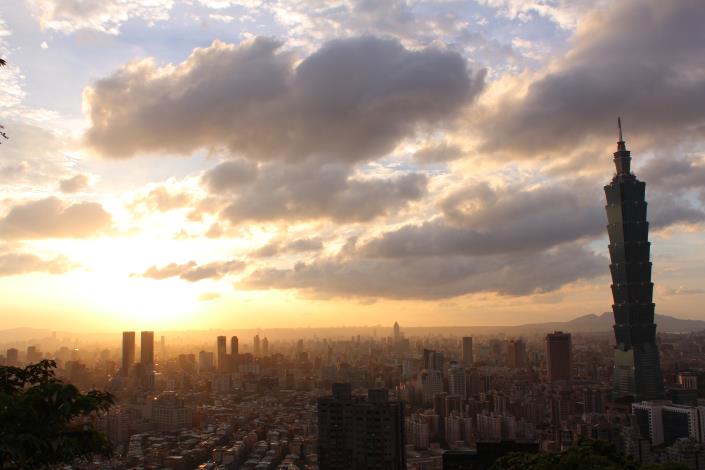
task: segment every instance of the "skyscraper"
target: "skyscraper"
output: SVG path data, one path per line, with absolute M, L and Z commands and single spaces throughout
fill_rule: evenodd
M 141 340 L 140 361 L 142 365 L 146 368 L 153 368 L 154 364 L 154 331 L 141 331 Z
M 239 341 L 237 336 L 231 336 L 231 361 L 232 367 L 231 367 L 233 371 L 237 371 L 238 367 L 239 351 Z
M 399 344 L 401 337 L 400 327 L 397 321 L 396 323 L 396 320 L 393 326 L 394 344 Z
M 462 360 L 463 366 L 467 368 L 472 366 L 474 361 L 473 352 L 473 337 L 462 337 Z
M 404 408 L 402 402 L 389 400 L 387 389 L 369 389 L 367 398 L 352 396 L 350 384 L 333 384 L 332 396 L 318 398 L 319 464 L 322 469 L 354 470 L 379 469 L 401 470 L 406 468 L 404 446 Z
M 571 377 L 571 337 L 570 333 L 557 332 L 547 334 L 545 339 L 546 345 L 546 358 L 548 379 L 550 382 L 569 381 Z
M 122 333 L 122 363 L 121 374 L 124 376 L 128 376 L 130 374 L 130 370 L 135 361 L 135 331 L 126 331 Z
M 650 244 L 648 238 L 647 204 L 645 200 L 645 183 L 638 180 L 630 170 L 631 157 L 622 136 L 621 122 L 619 122 L 619 138 L 617 150 L 614 154 L 616 173 L 609 185 L 604 188 L 607 202 L 606 209 L 608 221 L 609 249 L 611 262 L 610 267 L 612 280 L 613 310 L 615 322 L 614 329 L 616 340 L 613 377 L 613 396 L 615 400 L 638 401 L 660 398 L 664 394 L 659 355 L 655 339 L 656 327 L 654 321 L 653 284 L 651 280 Z
M 269 355 L 269 342 L 267 338 L 265 336 L 261 342 L 261 345 L 262 355 L 266 357 L 267 356 Z
M 260 348 L 260 338 L 258 334 L 254 336 L 253 345 L 253 353 L 255 357 L 259 357 L 261 353 Z
M 227 372 L 228 370 L 227 350 L 226 341 L 227 340 L 226 336 L 217 336 L 217 364 L 218 372 L 223 373 Z

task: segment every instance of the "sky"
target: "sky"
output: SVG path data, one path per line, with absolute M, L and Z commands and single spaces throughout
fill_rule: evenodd
M 9 64 L 0 70 L 0 122 L 9 138 L 0 143 L 0 328 L 28 327 L 89 331 L 377 325 L 504 325 L 563 320 L 611 309 L 603 186 L 613 177 L 617 116 L 621 116 L 636 175 L 647 183 L 657 313 L 705 320 L 705 65 L 705 4 L 700 0 L 473 0 L 332 0 L 6 0 L 0 10 L 0 54 Z

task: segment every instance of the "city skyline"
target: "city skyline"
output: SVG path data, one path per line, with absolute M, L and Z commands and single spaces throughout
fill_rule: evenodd
M 105 0 L 86 6 L 72 0 L 19 0 L 0 15 L 0 55 L 8 64 L 0 69 L 0 122 L 8 136 L 0 146 L 0 302 L 3 329 L 26 327 L 93 332 L 355 326 L 380 324 L 496 326 L 558 321 L 609 311 L 612 301 L 602 185 L 613 174 L 609 164 L 616 116 L 622 116 L 635 155 L 634 169 L 648 184 L 656 313 L 701 320 L 705 278 L 705 141 L 702 136 L 704 67 L 705 9 L 700 1 L 549 2 L 502 0 L 302 3 L 290 0 L 272 2 Z

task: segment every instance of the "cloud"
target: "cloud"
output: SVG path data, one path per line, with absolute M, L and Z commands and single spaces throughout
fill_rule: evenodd
M 323 243 L 320 237 L 314 237 L 312 238 L 301 238 L 289 241 L 274 240 L 259 248 L 252 253 L 253 256 L 258 257 L 271 257 L 287 253 L 296 253 L 319 252 L 323 247 Z
M 72 194 L 83 190 L 87 188 L 90 183 L 90 179 L 88 175 L 82 174 L 77 174 L 72 177 L 60 180 L 59 185 L 61 191 L 68 194 Z
M 198 295 L 198 300 L 204 302 L 215 300 L 221 297 L 221 294 L 217 292 L 205 292 Z
M 64 257 L 58 257 L 48 260 L 43 259 L 35 255 L 27 253 L 0 253 L 0 277 L 18 275 L 36 272 L 43 272 L 56 275 L 64 273 L 72 269 L 75 266 Z
M 67 174 L 66 168 L 68 161 L 61 151 L 62 143 L 56 135 L 46 129 L 30 124 L 15 120 L 2 122 L 11 138 L 2 142 L 2 163 L 0 163 L 0 182 L 6 185 L 31 185 L 35 186 L 49 183 L 55 186 L 57 177 L 61 178 Z
M 45 199 L 27 202 L 12 207 L 8 213 L 0 219 L 0 238 L 7 239 L 77 238 L 83 238 L 95 236 L 108 232 L 112 225 L 112 217 L 100 204 L 92 202 L 67 203 L 55 197 L 50 197 Z
M 239 159 L 224 162 L 209 170 L 204 174 L 203 179 L 204 184 L 213 192 L 218 193 L 226 193 L 240 189 L 242 186 L 250 183 L 256 179 L 257 175 L 257 166 L 251 162 Z
M 423 164 L 426 163 L 440 163 L 455 160 L 463 156 L 463 150 L 460 146 L 444 142 L 441 143 L 429 145 L 423 147 L 414 153 L 413 158 L 416 161 Z
M 193 198 L 186 192 L 178 190 L 172 190 L 162 184 L 147 191 L 149 192 L 137 194 L 128 206 L 132 209 L 138 211 L 145 209 L 150 212 L 166 212 L 177 209 L 188 207 L 192 204 Z
M 298 263 L 291 269 L 261 269 L 255 271 L 237 286 L 248 289 L 295 289 L 318 295 L 394 298 L 403 299 L 437 299 L 482 292 L 496 292 L 502 295 L 528 295 L 539 292 L 550 292 L 566 284 L 582 279 L 589 279 L 607 272 L 608 259 L 576 245 L 568 245 L 543 252 L 479 257 L 454 256 L 392 259 L 366 258 L 338 259 L 330 258 L 307 263 Z
M 189 282 L 197 282 L 206 279 L 212 279 L 216 280 L 234 272 L 238 272 L 246 267 L 246 263 L 239 260 L 230 260 L 223 262 L 213 262 L 200 265 L 193 261 L 183 264 L 171 263 L 162 267 L 152 266 L 139 276 L 154 279 L 160 280 L 174 277 L 178 277 Z
M 674 288 L 662 287 L 660 290 L 662 295 L 669 296 L 696 295 L 705 294 L 705 289 L 699 288 L 690 288 L 682 286 L 678 286 L 680 287 Z
M 29 5 L 39 20 L 42 28 L 48 29 L 65 33 L 72 33 L 84 29 L 93 30 L 109 34 L 118 34 L 122 24 L 132 18 L 141 18 L 147 22 L 162 21 L 169 18 L 169 13 L 173 4 L 173 0 L 131 0 L 127 1 L 121 0 L 29 0 Z
M 701 47 L 705 40 L 705 4 L 699 0 L 677 0 L 666 2 L 658 0 L 627 0 L 613 3 L 605 11 L 587 16 L 580 24 L 569 51 L 551 65 L 543 76 L 531 82 L 524 96 L 508 96 L 493 103 L 494 111 L 477 123 L 483 133 L 485 141 L 481 148 L 485 152 L 510 151 L 523 156 L 540 156 L 572 149 L 597 138 L 603 141 L 616 135 L 615 117 L 621 115 L 625 123 L 627 138 L 635 136 L 644 145 L 664 146 L 671 145 L 678 139 L 702 136 L 705 123 L 705 108 L 699 104 L 705 101 L 705 49 Z
M 279 42 L 263 38 L 237 45 L 216 41 L 208 47 L 197 49 L 181 64 L 159 68 L 149 59 L 128 64 L 109 77 L 99 80 L 84 91 L 84 103 L 92 124 L 84 136 L 87 143 L 106 156 L 122 158 L 145 152 L 189 153 L 201 147 L 228 146 L 234 153 L 262 161 L 281 159 L 292 161 L 311 159 L 352 163 L 377 158 L 391 151 L 401 140 L 414 134 L 419 128 L 436 127 L 451 119 L 478 94 L 484 83 L 484 71 L 471 73 L 465 60 L 458 53 L 431 48 L 415 51 L 406 49 L 396 40 L 361 37 L 329 42 L 294 66 L 294 58 Z
M 403 209 L 410 201 L 418 200 L 425 194 L 428 180 L 424 174 L 412 173 L 387 178 L 373 177 L 362 179 L 349 176 L 349 168 L 341 165 L 270 165 L 260 171 L 261 177 L 241 191 L 222 211 L 221 216 L 234 224 L 250 221 L 304 220 L 308 219 L 329 218 L 340 222 L 365 221 Z

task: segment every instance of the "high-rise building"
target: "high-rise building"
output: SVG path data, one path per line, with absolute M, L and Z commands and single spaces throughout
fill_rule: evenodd
M 613 310 L 615 321 L 614 331 L 616 340 L 613 377 L 613 397 L 618 400 L 637 401 L 661 398 L 664 392 L 659 355 L 656 343 L 656 326 L 654 322 L 653 284 L 651 280 L 650 244 L 648 240 L 647 204 L 645 200 L 645 183 L 638 180 L 630 170 L 631 157 L 623 139 L 620 121 L 618 148 L 614 155 L 616 173 L 609 185 L 604 188 L 607 201 L 606 209 L 608 221 L 609 249 L 611 262 L 610 267 L 612 280 Z
M 570 333 L 557 332 L 547 334 L 545 339 L 546 347 L 546 359 L 548 380 L 551 382 L 566 381 L 570 381 L 571 377 L 571 337 Z
M 238 367 L 239 351 L 239 341 L 237 336 L 232 336 L 230 341 L 231 345 L 231 362 L 232 366 L 231 367 L 233 371 L 237 371 Z
M 406 469 L 404 445 L 404 416 L 403 403 L 390 400 L 386 389 L 369 389 L 367 397 L 352 397 L 351 384 L 333 384 L 331 396 L 318 398 L 318 426 L 319 430 L 318 449 L 319 468 L 326 468 L 344 470 L 359 470 L 375 468 L 395 470 Z
M 466 397 L 466 374 L 464 369 L 455 361 L 451 361 L 448 371 L 448 391 L 450 395 L 456 395 L 461 397 L 464 401 Z
M 526 367 L 526 345 L 524 341 L 520 339 L 512 339 L 507 342 L 508 367 L 515 369 L 520 369 Z
M 8 349 L 7 350 L 7 357 L 6 361 L 8 366 L 15 366 L 19 365 L 19 350 L 15 348 L 10 348 Z
M 462 360 L 463 366 L 467 368 L 472 367 L 474 362 L 473 351 L 473 337 L 462 337 Z
M 262 355 L 266 357 L 267 356 L 269 355 L 269 342 L 267 338 L 265 337 L 264 337 L 261 342 L 261 345 Z
M 260 338 L 258 334 L 254 336 L 253 345 L 253 353 L 255 357 L 259 357 L 261 355 L 261 351 Z
M 226 336 L 217 336 L 217 345 L 216 349 L 217 353 L 217 362 L 218 372 L 223 373 L 228 372 L 229 366 L 228 362 Z
M 199 372 L 204 372 L 213 370 L 214 366 L 214 356 L 213 352 L 200 351 L 198 356 L 198 360 Z
M 393 328 L 394 340 L 394 344 L 399 344 L 401 340 L 401 335 L 399 323 L 395 321 Z
M 154 331 L 142 331 L 141 333 L 140 354 L 141 364 L 146 368 L 153 368 L 154 364 Z
M 122 364 L 121 373 L 124 377 L 130 375 L 130 371 L 135 361 L 135 351 L 136 347 L 135 340 L 135 331 L 126 331 L 122 333 Z

